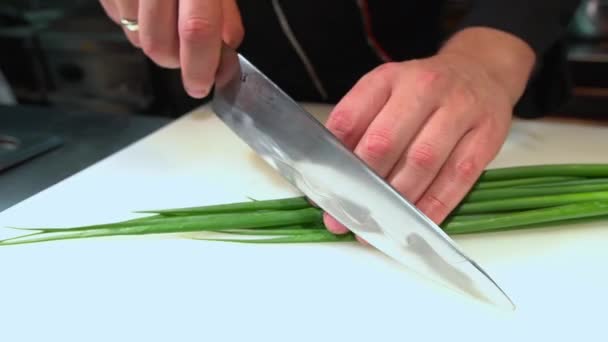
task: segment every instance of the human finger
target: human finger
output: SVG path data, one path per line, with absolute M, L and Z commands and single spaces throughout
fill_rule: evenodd
M 458 143 L 473 126 L 473 117 L 472 108 L 457 108 L 447 105 L 437 110 L 429 119 L 401 156 L 399 161 L 388 176 L 388 181 L 396 190 L 413 203 L 417 201 L 434 179 Z
M 353 149 L 364 133 L 366 129 L 388 100 L 391 94 L 392 78 L 395 76 L 383 71 L 388 67 L 379 68 L 361 78 L 351 89 L 338 103 L 332 111 L 327 119 L 326 126 L 347 148 Z
M 416 207 L 437 224 L 441 223 L 462 200 L 470 190 L 487 165 L 493 158 L 500 148 L 502 139 L 496 137 L 496 133 L 488 130 L 474 129 L 465 135 L 457 145 L 433 182 L 416 203 Z
M 128 25 L 124 23 L 131 22 L 138 24 L 138 0 L 117 0 L 114 4 L 118 13 L 118 19 L 123 25 L 123 30 L 125 34 L 131 43 L 136 47 L 140 47 L 139 34 L 137 30 L 131 30 Z
M 118 10 L 114 0 L 100 0 L 100 3 L 102 7 L 108 16 L 111 20 L 118 24 L 120 23 L 120 18 Z
M 220 57 L 222 26 L 222 7 L 221 0 L 209 0 L 205 1 L 195 0 L 181 0 L 178 12 L 178 28 L 180 49 L 179 50 L 183 82 L 186 90 L 191 97 L 202 98 L 208 94 L 213 84 Z
M 179 65 L 179 49 L 177 27 L 177 0 L 145 0 L 140 3 L 139 10 L 139 40 L 144 53 L 157 64 L 163 67 L 172 68 L 177 68 Z
M 357 155 L 381 177 L 385 177 L 393 169 L 403 152 L 440 105 L 442 96 L 445 88 L 440 79 L 433 75 L 424 74 L 416 77 L 406 77 L 393 89 L 391 97 L 369 125 L 354 150 Z

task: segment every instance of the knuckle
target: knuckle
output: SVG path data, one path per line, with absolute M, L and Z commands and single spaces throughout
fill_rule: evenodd
M 337 110 L 331 114 L 329 118 L 327 123 L 327 127 L 337 138 L 343 142 L 349 140 L 354 134 L 354 121 L 350 110 Z
M 395 76 L 398 71 L 399 67 L 399 63 L 395 62 L 390 62 L 379 65 L 381 66 L 376 67 L 370 75 L 372 79 L 377 80 L 385 81 L 386 80 L 391 79 Z
M 472 89 L 467 86 L 463 86 L 454 91 L 451 95 L 451 100 L 454 106 L 454 107 L 458 108 L 462 110 L 467 110 L 471 108 L 477 107 L 479 101 Z
M 458 162 L 455 164 L 454 169 L 453 176 L 454 174 L 455 181 L 464 182 L 467 184 L 474 183 L 480 173 L 481 168 L 477 162 L 474 159 L 470 158 Z
M 438 88 L 441 82 L 444 78 L 444 73 L 437 69 L 428 67 L 424 67 L 419 70 L 415 77 L 414 82 L 415 87 L 422 93 L 435 90 Z
M 407 156 L 408 160 L 416 167 L 426 170 L 431 170 L 436 167 L 439 160 L 438 155 L 434 146 L 428 143 L 423 143 L 413 146 Z
M 386 73 L 390 74 L 394 73 L 395 69 L 398 67 L 399 63 L 395 62 L 387 62 L 389 63 L 384 63 L 375 68 L 375 72 L 380 73 Z
M 478 139 L 482 143 L 489 143 L 493 141 L 502 136 L 504 130 L 501 126 L 497 119 L 487 111 L 481 111 L 479 115 L 480 117 L 475 126 L 475 128 L 479 129 L 481 134 L 479 134 Z
M 477 143 L 479 146 L 483 146 L 483 148 L 477 152 L 476 157 L 479 161 L 478 172 L 483 172 L 482 168 L 488 163 L 493 160 L 502 147 L 508 133 L 507 131 L 502 132 L 498 129 L 494 130 L 488 129 L 482 132 L 477 139 Z
M 394 140 L 389 132 L 385 131 L 376 131 L 374 132 L 370 132 L 365 139 L 363 149 L 365 156 L 374 160 L 380 160 L 385 157 L 391 154 L 394 148 Z
M 497 134 L 492 134 L 492 137 L 500 138 L 507 133 L 511 125 L 512 112 L 508 110 L 500 111 L 502 110 L 498 108 L 494 109 L 483 108 L 480 115 L 482 119 L 480 124 L 485 126 L 484 129 L 492 133 L 499 133 Z
M 197 17 L 192 17 L 187 19 L 182 22 L 179 28 L 179 32 L 180 36 L 184 41 L 189 42 L 194 42 L 204 40 L 214 36 L 218 33 L 218 27 L 213 22 L 208 19 Z
M 435 216 L 441 216 L 445 213 L 450 213 L 451 209 L 447 202 L 443 200 L 437 195 L 430 193 L 425 195 L 420 201 L 419 206 L 425 209 L 426 212 L 430 214 L 431 213 Z

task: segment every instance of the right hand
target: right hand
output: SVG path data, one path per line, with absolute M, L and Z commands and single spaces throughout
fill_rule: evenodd
M 138 0 L 100 0 L 101 4 L 109 17 L 116 23 L 120 23 L 121 19 L 137 20 L 139 28 L 136 32 L 125 30 L 125 34 L 133 45 L 142 49 L 149 58 L 161 67 L 170 68 L 181 68 L 182 77 L 186 93 L 195 98 L 206 97 L 212 87 L 219 61 L 222 42 L 236 49 L 243 39 L 244 31 L 236 0 L 143 0 L 140 4 Z

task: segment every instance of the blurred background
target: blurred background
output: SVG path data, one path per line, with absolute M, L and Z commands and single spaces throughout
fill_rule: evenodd
M 135 142 L 203 103 L 206 99 L 194 100 L 183 91 L 179 70 L 160 69 L 139 50 L 131 46 L 118 26 L 109 20 L 97 0 L 1 0 L 0 8 L 0 211 L 44 189 Z M 590 0 L 582 2 L 570 25 L 566 47 L 568 58 L 568 73 L 573 85 L 573 97 L 559 109 L 546 115 L 554 116 L 608 120 L 608 0 Z M 282 55 L 276 54 L 277 42 L 266 35 L 270 33 L 281 35 L 272 24 L 258 32 L 267 41 L 252 44 L 263 52 L 258 61 L 273 69 Z M 441 17 L 443 29 L 449 32 L 467 10 L 470 1 L 449 0 L 445 4 Z M 255 27 L 263 27 L 268 21 L 254 11 L 266 3 L 242 0 L 256 19 Z M 297 81 L 306 77 L 279 68 L 278 74 Z
M 120 28 L 108 19 L 98 2 L 94 0 L 3 0 L 0 4 L 0 70 L 4 75 L 5 84 L 0 91 L 5 103 L 12 100 L 17 103 L 96 112 L 129 113 L 164 116 L 181 114 L 195 104 L 181 90 L 174 73 L 158 68 L 139 51 L 129 44 Z
M 51 107 L 88 111 L 177 117 L 198 104 L 183 93 L 178 74 L 157 67 L 138 50 L 130 45 L 119 28 L 108 19 L 96 0 L 3 0 L 0 6 L 0 70 L 4 77 L 0 76 L 0 102 L 5 103 L 32 104 Z M 569 35 L 569 63 L 571 75 L 575 88 L 575 97 L 559 111 L 571 115 L 600 115 L 599 111 L 608 100 L 608 0 L 584 0 L 571 24 Z M 444 18 L 447 26 L 456 19 L 467 7 L 468 1 L 447 1 Z

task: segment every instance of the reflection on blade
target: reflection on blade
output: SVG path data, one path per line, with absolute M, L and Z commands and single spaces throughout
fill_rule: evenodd
M 487 302 L 513 308 L 513 303 L 488 275 L 474 262 L 464 255 L 445 233 L 347 149 L 320 123 L 277 87 L 243 57 L 226 48 L 223 52 L 212 105 L 216 115 L 269 164 L 310 199 L 336 219 L 376 248 L 407 267 L 435 280 Z

